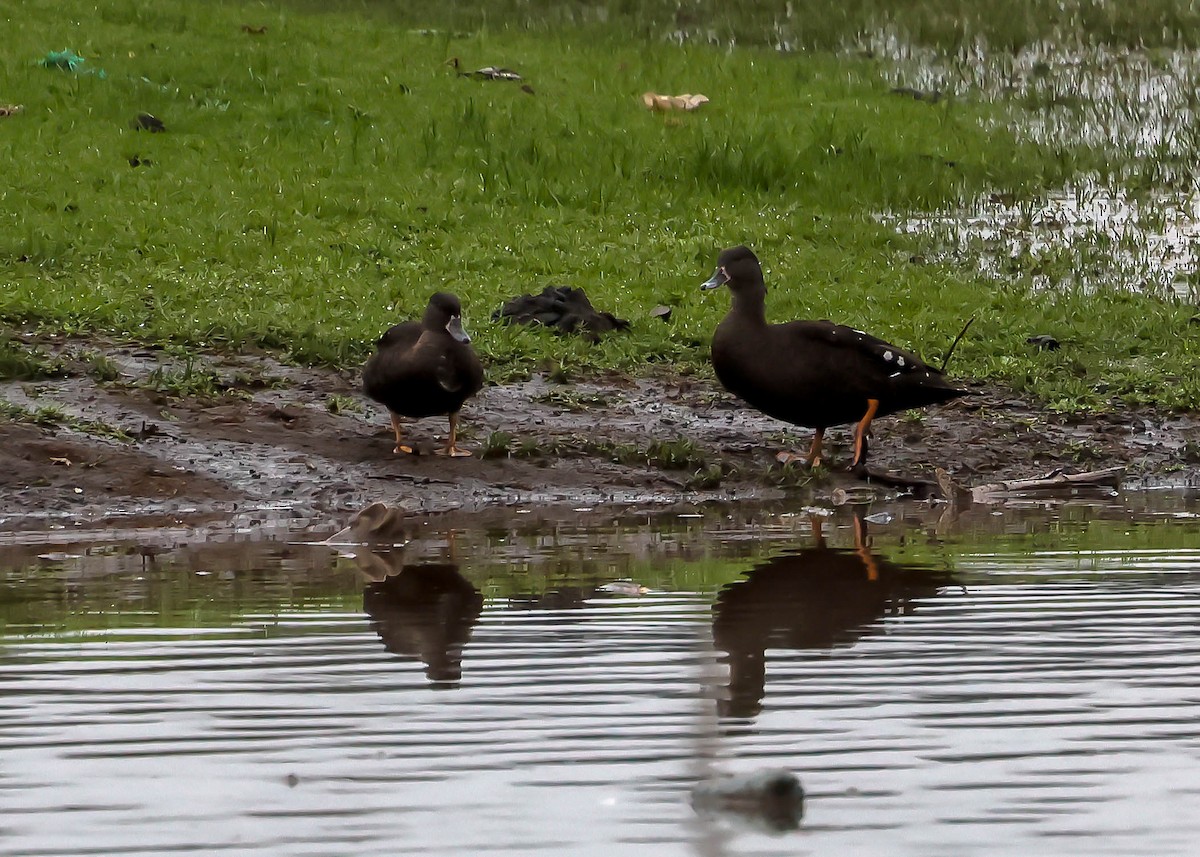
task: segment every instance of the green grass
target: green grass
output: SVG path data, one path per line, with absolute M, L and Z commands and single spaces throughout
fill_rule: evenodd
M 131 436 L 123 430 L 102 421 L 73 417 L 57 405 L 45 405 L 33 410 L 28 409 L 0 397 L 0 421 L 28 423 L 46 428 L 65 427 L 86 434 L 125 442 L 133 440 Z
M 16 380 L 27 381 L 61 377 L 67 373 L 62 361 L 47 356 L 41 349 L 31 347 L 0 332 L 0 380 Z
M 722 246 L 752 243 L 767 269 L 772 317 L 828 317 L 855 324 L 937 359 L 969 316 L 978 319 L 955 357 L 955 374 L 1007 382 L 1063 410 L 1106 407 L 1114 400 L 1182 407 L 1200 406 L 1200 344 L 1179 337 L 1192 310 L 1159 297 L 1065 287 L 1053 295 L 1036 292 L 1026 271 L 999 285 L 961 264 L 918 262 L 928 247 L 922 235 L 901 236 L 877 215 L 951 208 L 991 190 L 1028 198 L 1082 173 L 1111 173 L 1111 157 L 1076 143 L 1032 144 L 991 123 L 1003 108 L 956 97 L 932 104 L 890 95 L 882 60 L 834 53 L 832 34 L 812 54 L 671 44 L 649 33 L 630 35 L 619 21 L 557 30 L 483 27 L 462 18 L 467 35 L 414 33 L 410 24 L 354 14 L 320 15 L 251 4 L 91 3 L 69 0 L 0 12 L 7 44 L 0 62 L 0 100 L 25 105 L 23 113 L 0 120 L 0 320 L 13 324 L 195 346 L 266 346 L 301 361 L 347 366 L 363 360 L 381 329 L 420 312 L 430 292 L 447 288 L 463 298 L 469 328 L 494 380 L 551 367 L 563 379 L 600 369 L 643 371 L 652 363 L 705 372 L 708 340 L 728 297 L 697 292 Z M 595 345 L 489 321 L 503 299 L 551 283 L 581 285 L 597 306 L 633 320 L 634 329 Z M 713 101 L 695 114 L 665 117 L 643 111 L 637 97 L 645 90 L 705 92 Z M 459 79 L 444 62 L 453 55 L 469 68 L 495 63 L 520 69 L 535 95 L 513 84 Z M 1028 334 L 1072 327 L 1070 354 L 1047 356 L 1023 345 Z M 68 46 L 103 76 L 41 68 L 36 60 Z M 143 110 L 163 119 L 167 133 L 136 132 L 129 123 Z M 669 325 L 647 317 L 659 303 L 675 308 Z M 636 3 L 610 7 L 624 16 L 660 7 Z M 823 25 L 853 39 L 858 24 Z M 269 26 L 262 37 L 242 32 L 243 23 Z

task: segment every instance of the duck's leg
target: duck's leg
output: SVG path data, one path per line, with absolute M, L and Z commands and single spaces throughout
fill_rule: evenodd
M 454 412 L 449 415 L 449 423 L 450 431 L 446 447 L 442 450 L 437 451 L 437 454 L 452 457 L 471 457 L 472 453 L 468 450 L 460 449 L 456 446 L 456 440 L 458 420 L 458 413 Z
M 814 431 L 812 442 L 806 460 L 809 467 L 815 467 L 821 464 L 822 460 L 822 446 L 824 429 L 819 428 Z
M 826 542 L 823 532 L 823 518 L 817 515 L 810 515 L 810 526 L 813 539 L 816 548 L 825 548 Z
M 854 456 L 851 466 L 851 470 L 856 470 L 865 467 L 865 463 L 867 451 L 866 434 L 881 402 L 877 399 L 868 399 L 868 408 L 862 419 L 857 423 L 855 431 Z
M 389 411 L 391 422 L 395 435 L 396 441 L 396 445 L 394 449 L 394 454 L 413 454 L 413 449 L 409 446 L 402 444 L 402 428 L 399 417 L 395 412 Z
M 862 518 L 856 512 L 854 519 L 856 553 L 864 563 L 868 581 L 875 581 L 879 580 L 878 562 L 870 550 L 870 545 L 866 535 L 866 525 Z

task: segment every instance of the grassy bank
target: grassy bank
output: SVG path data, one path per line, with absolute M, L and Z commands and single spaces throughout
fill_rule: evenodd
M 374 16 L 312 14 L 263 5 L 114 2 L 23 3 L 0 14 L 9 38 L 0 65 L 0 101 L 25 107 L 0 123 L 0 319 L 9 324 L 199 346 L 266 345 L 299 360 L 354 365 L 385 326 L 416 313 L 436 288 L 457 291 L 494 380 L 542 367 L 634 370 L 654 362 L 706 371 L 708 337 L 727 305 L 727 296 L 696 291 L 723 245 L 751 243 L 768 269 L 773 317 L 829 317 L 864 327 L 936 358 L 970 315 L 978 321 L 954 360 L 957 374 L 1007 382 L 1065 411 L 1135 400 L 1182 408 L 1200 405 L 1200 345 L 1187 336 L 1188 307 L 1122 291 L 1037 293 L 1026 276 L 998 285 L 966 268 L 926 262 L 923 236 L 899 236 L 877 213 L 936 210 L 993 191 L 1027 198 L 1110 162 L 1083 146 L 1026 144 L 987 122 L 995 106 L 956 98 L 932 103 L 891 94 L 879 60 L 824 51 L 784 55 L 762 48 L 727 49 L 633 37 L 617 21 L 552 32 L 494 28 L 428 32 Z M 593 346 L 493 324 L 488 317 L 504 298 L 554 283 L 583 286 L 596 305 L 634 321 L 633 331 Z M 645 90 L 706 93 L 713 101 L 695 114 L 666 117 L 643 110 L 637 96 Z M 519 69 L 529 86 L 458 78 L 445 61 L 456 55 L 468 69 L 494 63 Z M 47 51 L 68 47 L 87 58 L 74 73 L 37 64 Z M 1024 338 L 1046 331 L 1070 341 L 1061 352 L 1035 352 Z M 139 111 L 162 118 L 165 134 L 134 129 Z M 676 309 L 667 325 L 647 316 L 664 302 Z

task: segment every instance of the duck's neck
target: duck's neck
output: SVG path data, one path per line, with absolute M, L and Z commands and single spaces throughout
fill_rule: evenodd
M 745 320 L 757 326 L 766 326 L 765 304 L 766 290 L 764 285 L 760 284 L 754 287 L 744 287 L 737 290 L 733 296 L 732 311 Z

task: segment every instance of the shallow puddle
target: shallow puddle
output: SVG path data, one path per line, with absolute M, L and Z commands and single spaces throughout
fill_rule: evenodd
M 0 535 L 0 833 L 7 856 L 194 851 L 275 854 L 689 854 L 1191 854 L 1200 831 L 1200 498 L 1153 494 L 1004 509 L 873 509 L 868 523 L 847 510 L 711 507 L 685 512 L 554 517 L 544 510 L 502 519 L 414 522 L 403 549 L 368 551 L 306 543 L 330 534 L 178 530 Z M 770 767 L 792 769 L 808 791 L 804 819 L 795 831 L 749 816 L 697 814 L 688 800 L 692 785 L 713 771 L 747 772 Z

